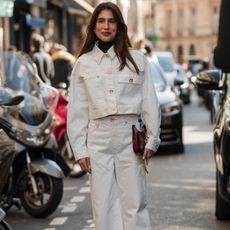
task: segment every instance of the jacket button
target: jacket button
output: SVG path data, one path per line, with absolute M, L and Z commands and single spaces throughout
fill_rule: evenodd
M 133 78 L 130 78 L 129 81 L 129 83 L 132 83 L 133 82 Z

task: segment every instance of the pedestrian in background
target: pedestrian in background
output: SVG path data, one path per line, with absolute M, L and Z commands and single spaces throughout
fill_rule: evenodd
M 90 183 L 93 212 L 96 230 L 152 230 L 147 205 L 147 194 L 146 175 L 143 161 L 148 159 L 156 152 L 160 142 L 159 136 L 160 132 L 160 113 L 149 64 L 144 54 L 131 48 L 131 44 L 127 34 L 127 27 L 118 6 L 111 2 L 103 2 L 96 7 L 91 17 L 87 30 L 86 38 L 71 75 L 68 115 L 68 133 L 75 156 L 82 169 L 90 173 Z M 140 115 L 147 127 L 147 141 L 143 159 L 134 153 L 132 147 L 132 124 L 136 124 Z
M 63 45 L 57 43 L 53 43 L 55 44 L 51 47 L 50 52 L 54 65 L 55 73 L 54 77 L 51 81 L 52 86 L 57 87 L 59 83 L 66 83 L 67 87 L 69 86 L 69 79 L 74 63 L 76 59 L 75 58 L 71 53 L 67 52 L 67 48 Z
M 53 62 L 50 55 L 44 50 L 44 37 L 41 35 L 36 33 L 32 35 L 30 43 L 31 56 L 37 67 L 38 73 L 41 79 L 46 83 L 50 84 L 51 82 L 51 80 L 54 76 L 54 67 Z

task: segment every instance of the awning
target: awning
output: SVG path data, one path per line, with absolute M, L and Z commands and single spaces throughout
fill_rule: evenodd
M 19 4 L 24 4 L 22 5 L 27 4 L 37 6 L 42 8 L 46 8 L 47 6 L 47 0 L 16 0 L 16 3 Z
M 94 9 L 95 8 L 90 5 L 90 4 L 83 0 L 63 0 L 64 5 L 70 13 L 75 14 L 79 14 L 85 16 L 87 15 L 87 12 L 92 13 Z
M 45 27 L 45 19 L 41 18 L 37 18 L 32 16 L 33 15 L 27 14 L 26 17 L 26 23 L 27 25 L 32 27 L 35 28 L 39 28 L 41 29 Z
M 47 0 L 26 0 L 26 3 L 41 7 L 45 8 L 47 5 Z

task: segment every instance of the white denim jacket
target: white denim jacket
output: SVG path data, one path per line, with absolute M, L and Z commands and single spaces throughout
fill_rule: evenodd
M 76 160 L 89 156 L 87 149 L 87 133 L 89 120 L 101 118 L 111 115 L 134 114 L 140 115 L 147 127 L 148 141 L 145 147 L 156 151 L 160 143 L 160 112 L 153 81 L 150 71 L 150 67 L 147 58 L 140 52 L 130 48 L 130 53 L 138 66 L 140 71 L 139 76 L 135 71 L 130 70 L 127 66 L 121 71 L 118 69 L 120 64 L 112 46 L 105 54 L 95 45 L 93 50 L 79 57 L 74 66 L 71 76 L 70 91 L 68 109 L 68 114 L 67 131 Z M 130 62 L 129 65 L 133 70 L 134 68 Z

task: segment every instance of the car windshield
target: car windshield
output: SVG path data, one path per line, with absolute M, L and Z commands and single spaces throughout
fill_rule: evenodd
M 152 60 L 150 60 L 151 71 L 154 83 L 156 88 L 161 88 L 159 89 L 165 88 L 166 84 L 166 80 L 164 78 L 162 70 L 161 71 L 160 66 L 158 66 L 156 62 Z
M 174 70 L 173 66 L 173 62 L 171 58 L 170 57 L 162 56 L 158 55 L 160 56 L 157 56 L 159 62 L 161 66 L 165 72 L 172 72 Z

